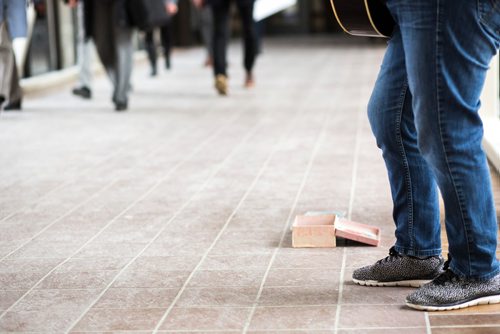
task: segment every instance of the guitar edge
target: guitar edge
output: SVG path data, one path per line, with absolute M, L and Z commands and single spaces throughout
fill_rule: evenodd
M 330 0 L 330 1 L 335 18 L 343 31 L 351 35 L 359 36 L 378 37 L 389 37 L 393 31 L 394 22 L 390 14 L 382 1 L 378 0 Z

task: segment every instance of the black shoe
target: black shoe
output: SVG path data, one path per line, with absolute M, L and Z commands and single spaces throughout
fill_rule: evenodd
M 171 63 L 170 58 L 166 58 L 165 61 L 165 65 L 167 70 L 170 70 L 171 68 Z
M 5 101 L 5 100 L 4 96 L 0 96 L 0 110 L 1 108 L 1 107 Z
M 71 91 L 74 95 L 79 96 L 85 99 L 90 99 L 92 96 L 91 90 L 87 87 L 85 86 L 81 86 L 83 87 L 75 88 Z
M 399 254 L 392 246 L 389 252 L 389 256 L 376 262 L 375 264 L 363 267 L 354 271 L 352 277 L 353 280 L 356 284 L 368 286 L 394 286 L 419 287 L 437 277 L 442 271 L 444 260 L 441 256 L 433 256 L 422 259 Z
M 20 111 L 22 108 L 22 100 L 20 99 L 18 100 L 13 102 L 9 102 L 3 109 L 5 111 Z
M 126 111 L 128 108 L 128 104 L 127 102 L 123 102 L 115 101 L 115 111 L 119 112 Z
M 480 280 L 461 277 L 453 272 L 448 268 L 451 258 L 445 263 L 445 271 L 431 282 L 425 285 L 411 294 L 406 299 L 406 305 L 417 310 L 430 311 L 443 311 L 459 309 L 477 305 L 496 304 L 500 303 L 500 273 L 488 280 Z
M 152 77 L 156 77 L 158 73 L 157 71 L 157 67 L 155 66 L 151 68 L 150 76 Z

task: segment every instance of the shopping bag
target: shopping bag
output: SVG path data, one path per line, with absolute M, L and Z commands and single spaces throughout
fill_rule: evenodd
M 170 15 L 167 13 L 164 0 L 127 0 L 127 10 L 131 25 L 143 30 L 150 30 L 156 27 L 168 24 L 170 20 Z

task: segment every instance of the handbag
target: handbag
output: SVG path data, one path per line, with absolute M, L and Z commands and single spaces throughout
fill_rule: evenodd
M 170 15 L 167 13 L 164 0 L 127 0 L 127 11 L 131 25 L 145 31 L 150 30 L 156 27 L 168 24 L 170 20 Z

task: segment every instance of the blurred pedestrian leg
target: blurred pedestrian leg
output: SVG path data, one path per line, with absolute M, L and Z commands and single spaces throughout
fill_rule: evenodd
M 89 32 L 93 38 L 101 61 L 104 66 L 113 85 L 114 89 L 112 100 L 114 101 L 116 111 L 125 111 L 128 107 L 128 96 L 131 85 L 130 84 L 132 69 L 133 46 L 132 45 L 132 29 L 128 22 L 124 0 L 85 0 L 85 6 L 91 4 L 92 8 L 86 9 L 86 20 L 89 20 L 92 31 Z
M 0 106 L 7 100 L 10 105 L 12 101 L 20 101 L 22 97 L 22 91 L 19 83 L 19 79 L 10 37 L 7 30 L 7 25 L 1 22 L 0 27 Z
M 92 97 L 92 55 L 93 43 L 91 39 L 86 37 L 84 21 L 84 2 L 79 2 L 76 8 L 78 30 L 77 39 L 77 64 L 79 72 L 79 82 L 77 87 L 72 90 L 73 94 L 88 99 Z
M 205 47 L 207 52 L 206 57 L 204 64 L 205 67 L 212 66 L 213 64 L 213 24 L 213 15 L 211 7 L 207 1 L 201 0 L 192 0 L 194 6 L 197 10 L 194 12 L 195 16 L 194 22 L 195 22 L 198 29 L 199 29 L 202 41 Z
M 157 60 L 158 56 L 157 47 L 155 40 L 155 29 L 146 31 L 145 36 L 145 46 L 150 64 L 151 68 L 151 76 L 157 76 Z M 170 70 L 171 66 L 171 30 L 170 23 L 169 23 L 159 27 L 160 31 L 161 43 L 163 49 L 163 53 L 165 60 L 165 68 Z
M 200 10 L 200 28 L 202 39 L 207 51 L 207 55 L 205 63 L 205 66 L 212 66 L 213 64 L 213 16 L 211 7 L 204 5 Z
M 228 26 L 229 18 L 230 0 L 211 0 L 214 22 L 214 64 L 215 86 L 220 95 L 227 95 L 227 47 L 229 36 Z M 239 12 L 243 27 L 244 49 L 244 67 L 246 71 L 245 86 L 250 87 L 254 86 L 253 69 L 257 52 L 257 39 L 255 25 L 253 17 L 254 0 L 236 0 L 236 4 Z
M 22 91 L 19 82 L 19 77 L 12 41 L 19 38 L 26 38 L 27 34 L 27 17 L 26 6 L 27 2 L 23 0 L 0 0 L 0 107 L 7 100 L 7 104 L 3 107 L 3 111 L 20 110 L 22 103 Z

